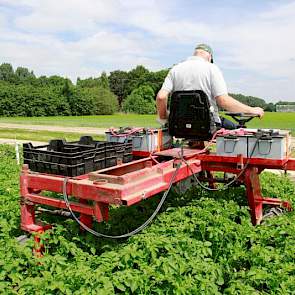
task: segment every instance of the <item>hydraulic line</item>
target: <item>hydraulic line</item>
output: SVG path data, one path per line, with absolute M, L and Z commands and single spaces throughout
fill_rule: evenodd
M 187 161 L 185 160 L 183 156 L 183 152 L 179 154 L 181 158 L 182 161 L 186 164 L 188 168 L 191 172 L 198 185 L 202 187 L 204 189 L 210 191 L 220 191 L 228 189 L 232 184 L 236 182 L 239 178 L 246 170 L 249 164 L 250 160 L 251 159 L 258 144 L 260 137 L 257 137 L 257 139 L 254 145 L 249 158 L 248 158 L 246 163 L 243 168 L 231 181 L 227 183 L 223 186 L 219 188 L 211 188 L 204 185 L 202 183 L 198 178 L 193 172 Z M 181 149 L 183 149 L 183 146 L 181 146 Z M 205 150 L 208 148 L 206 147 L 204 150 Z
M 87 226 L 82 222 L 79 219 L 75 214 L 71 208 L 66 191 L 67 184 L 68 182 L 68 177 L 64 178 L 63 187 L 63 195 L 67 208 L 70 212 L 75 221 L 84 229 L 88 232 L 92 234 L 97 237 L 100 237 L 114 239 L 118 239 L 130 237 L 138 233 L 147 227 L 154 219 L 159 212 L 167 197 L 170 191 L 176 176 L 181 165 L 177 164 L 176 168 L 170 180 L 168 188 L 163 195 L 158 205 L 152 215 L 140 226 L 134 230 L 128 233 L 120 235 L 109 235 L 105 234 L 95 231 Z

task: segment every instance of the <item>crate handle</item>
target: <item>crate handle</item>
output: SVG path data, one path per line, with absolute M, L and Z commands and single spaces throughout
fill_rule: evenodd
M 231 138 L 224 138 L 224 152 L 227 153 L 233 153 L 235 149 L 236 145 L 239 140 L 240 139 L 235 138 L 229 139 Z M 226 146 L 228 142 L 232 142 L 234 143 L 231 150 L 229 151 L 227 151 Z
M 143 139 L 143 136 L 138 136 L 135 138 L 140 138 L 140 143 L 138 145 L 134 145 L 134 148 L 138 148 L 141 147 Z M 133 141 L 133 145 L 134 143 L 136 141 Z
M 272 139 L 259 139 L 258 142 L 258 150 L 259 154 L 264 155 L 268 155 L 270 154 L 273 141 Z M 267 142 L 269 144 L 269 148 L 267 152 L 266 153 L 262 152 L 261 153 L 260 144 L 262 142 Z

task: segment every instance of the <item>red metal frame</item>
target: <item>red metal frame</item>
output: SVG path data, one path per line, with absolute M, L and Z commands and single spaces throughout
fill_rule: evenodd
M 225 157 L 212 154 L 207 154 L 199 150 L 191 149 L 183 149 L 183 155 L 180 156 L 181 149 L 170 149 L 156 154 L 156 156 L 143 158 L 139 160 L 68 179 L 66 192 L 70 199 L 70 205 L 73 211 L 80 213 L 80 220 L 90 228 L 94 217 L 97 222 L 108 221 L 108 209 L 111 204 L 130 206 L 155 195 L 167 189 L 177 165 L 181 165 L 174 180 L 175 183 L 185 179 L 193 174 L 203 171 L 207 171 L 209 186 L 214 188 L 214 179 L 210 172 L 218 171 L 229 172 L 237 174 L 247 165 L 244 172 L 238 180 L 245 185 L 253 225 L 261 223 L 263 205 L 279 205 L 291 210 L 291 206 L 289 202 L 273 198 L 264 198 L 261 194 L 259 175 L 265 168 L 295 170 L 295 159 L 274 160 L 270 159 L 248 159 L 241 156 L 233 157 Z M 24 164 L 20 178 L 21 206 L 21 228 L 26 231 L 33 232 L 43 231 L 49 228 L 49 225 L 44 226 L 36 223 L 35 216 L 35 205 L 40 204 L 62 209 L 68 208 L 63 199 L 54 198 L 42 195 L 42 191 L 63 192 L 64 176 L 51 175 L 32 172 Z M 186 164 L 181 160 L 182 156 L 186 160 Z

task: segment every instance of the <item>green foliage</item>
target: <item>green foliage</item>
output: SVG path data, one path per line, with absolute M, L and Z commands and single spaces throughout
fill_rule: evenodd
M 117 70 L 116 71 L 110 72 L 109 79 L 110 88 L 113 93 L 118 97 L 119 104 L 121 105 L 121 104 L 123 100 L 127 95 L 127 87 L 129 80 L 128 72 Z
M 54 229 L 43 234 L 41 238 L 45 246 L 45 255 L 41 258 L 36 258 L 32 253 L 33 237 L 24 245 L 19 245 L 14 238 L 22 233 L 19 229 L 19 191 L 18 180 L 19 168 L 15 163 L 14 148 L 0 145 L 0 290 L 4 294 L 186 294 L 295 294 L 295 213 L 291 212 L 269 220 L 263 225 L 255 227 L 251 226 L 244 188 L 236 188 L 216 193 L 211 193 L 195 188 L 183 195 L 170 194 L 162 211 L 153 223 L 141 233 L 127 240 L 117 241 L 96 238 L 89 234 L 79 234 L 79 227 L 73 220 L 43 215 L 41 219 L 55 224 Z M 96 225 L 97 230 L 115 234 L 126 232 L 134 229 L 150 216 L 158 203 L 159 197 L 154 197 L 135 206 L 110 209 L 110 223 Z M 295 201 L 295 185 L 285 178 L 269 174 L 262 174 L 263 194 L 270 196 L 278 196 Z
M 141 65 L 140 65 L 128 72 L 122 71 L 117 71 L 111 72 L 109 78 L 110 88 L 118 97 L 120 105 L 122 105 L 122 103 L 132 92 L 134 90 L 141 86 L 145 85 L 149 86 L 153 89 L 154 93 L 157 93 L 161 87 L 168 72 L 168 70 L 163 70 L 155 72 L 150 71 Z
M 110 115 L 118 110 L 118 102 L 116 96 L 109 90 L 105 88 L 101 87 L 94 87 L 90 88 L 76 88 L 73 93 L 69 100 L 71 106 L 71 110 L 73 115 Z
M 145 84 L 151 86 L 156 94 L 161 88 L 166 76 L 167 76 L 169 70 L 168 69 L 164 69 L 156 72 L 149 72 L 146 78 L 146 80 Z
M 47 77 L 43 76 L 36 78 L 33 72 L 23 67 L 18 67 L 15 72 L 10 64 L 5 64 L 5 63 L 0 66 L 0 115 L 5 116 L 45 116 L 70 115 L 71 113 L 68 100 L 72 92 L 73 86 L 70 80 L 62 77 L 56 76 Z
M 33 72 L 24 67 L 18 67 L 14 72 L 14 70 L 11 64 L 7 63 L 4 63 L 0 65 L 0 81 L 3 81 L 11 83 L 20 84 L 22 83 L 31 84 L 35 81 L 36 81 L 36 78 Z
M 77 84 L 76 82 L 77 87 L 85 88 L 100 87 L 108 89 L 110 89 L 109 82 L 107 75 L 104 71 L 99 78 L 88 78 L 83 80 L 79 78 L 77 80 Z
M 239 101 L 247 105 L 254 107 L 260 107 L 264 109 L 265 111 L 270 112 L 275 112 L 276 110 L 275 104 L 271 103 L 266 103 L 265 100 L 260 98 L 251 96 L 247 96 L 240 94 L 229 94 L 233 97 Z
M 137 66 L 137 67 L 128 72 L 128 83 L 126 87 L 126 93 L 128 94 L 132 93 L 132 91 L 136 89 L 140 86 L 146 83 L 149 72 L 144 66 L 140 65 Z
M 277 105 L 295 105 L 295 102 L 287 101 L 280 101 L 275 104 Z
M 32 84 L 33 81 L 37 79 L 36 78 L 33 72 L 34 71 L 29 71 L 27 68 L 23 67 L 18 67 L 15 72 L 16 81 L 19 85 L 19 83 L 23 83 Z
M 4 63 L 0 65 L 0 80 L 8 82 L 15 82 L 15 75 L 12 65 L 8 63 Z
M 229 94 L 233 97 L 239 101 L 243 103 L 253 107 L 257 107 L 266 108 L 267 106 L 266 102 L 262 99 L 257 97 L 250 96 L 246 96 L 241 94 Z
M 268 103 L 266 107 L 265 106 L 265 111 L 268 112 L 275 112 L 276 110 L 276 105 L 272 103 Z
M 30 85 L 22 84 L 18 85 L 14 85 L 9 83 L 2 82 L 0 85 L 0 115 L 3 116 L 45 116 L 68 115 L 70 114 L 70 108 L 67 100 L 57 89 L 48 87 L 37 87 Z
M 122 105 L 122 110 L 127 113 L 130 112 L 130 113 L 147 114 L 154 114 L 156 111 L 155 100 L 154 98 L 155 94 L 153 90 L 150 86 L 143 85 L 136 89 L 132 91 L 132 92 L 125 100 Z
M 78 85 L 76 88 L 69 79 L 58 76 L 49 76 L 51 77 L 42 76 L 38 78 L 26 68 L 18 67 L 15 72 L 10 64 L 2 64 L 0 67 L 0 116 L 49 116 L 66 115 L 111 114 L 118 110 L 118 103 L 116 98 L 109 90 L 108 78 L 105 72 L 98 78 L 91 78 L 83 80 L 78 80 Z M 90 88 L 96 88 L 91 91 Z

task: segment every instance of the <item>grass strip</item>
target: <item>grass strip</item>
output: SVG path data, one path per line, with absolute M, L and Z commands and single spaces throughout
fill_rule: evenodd
M 149 115 L 127 114 L 117 114 L 113 115 L 91 116 L 69 116 L 65 117 L 61 116 L 51 117 L 0 117 L 0 123 L 8 123 L 34 125 L 44 125 L 57 126 L 72 127 L 76 126 L 81 127 L 90 127 L 103 128 L 116 127 L 127 126 L 136 127 L 140 126 L 145 127 L 159 127 L 159 125 L 156 121 L 156 115 Z

